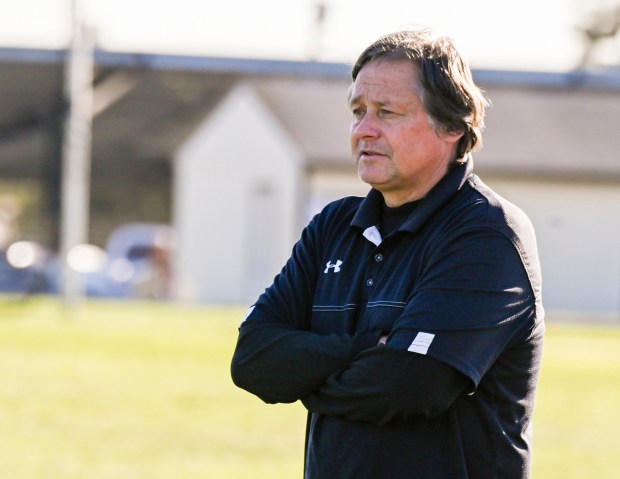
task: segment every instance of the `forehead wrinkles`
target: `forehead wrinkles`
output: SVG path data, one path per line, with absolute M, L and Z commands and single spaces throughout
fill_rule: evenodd
M 396 61 L 376 60 L 364 66 L 350 87 L 347 96 L 349 103 L 365 100 L 380 104 L 406 101 L 409 94 L 421 98 L 422 91 L 416 69 L 410 62 L 401 60 Z M 384 68 L 388 65 L 392 68 Z

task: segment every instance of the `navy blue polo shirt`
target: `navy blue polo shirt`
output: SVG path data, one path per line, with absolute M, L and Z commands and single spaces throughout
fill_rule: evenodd
M 384 401 L 380 407 L 395 410 L 359 413 L 354 420 L 327 414 L 309 413 L 306 435 L 305 477 L 309 479 L 383 478 L 522 479 L 529 477 L 532 415 L 544 333 L 540 270 L 534 232 L 525 214 L 484 185 L 472 172 L 472 162 L 453 168 L 417 206 L 402 226 L 382 239 L 378 226 L 383 206 L 382 194 L 372 189 L 365 198 L 349 197 L 330 204 L 307 225 L 286 266 L 252 308 L 242 326 L 232 366 L 235 382 L 268 402 L 290 402 L 303 399 L 331 382 L 341 395 L 401 397 L 426 393 L 407 365 L 410 355 L 425 355 L 452 367 L 469 379 L 470 389 L 438 414 L 428 418 L 408 409 L 407 401 Z M 386 346 L 377 346 L 378 337 L 388 335 Z M 394 380 L 378 382 L 373 378 L 386 376 Z M 359 382 L 346 384 L 349 376 Z

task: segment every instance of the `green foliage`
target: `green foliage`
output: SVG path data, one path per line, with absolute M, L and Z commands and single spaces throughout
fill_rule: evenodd
M 229 364 L 243 310 L 238 308 L 192 308 L 153 303 L 146 304 L 93 302 L 67 314 L 53 299 L 23 302 L 0 301 L 0 477 L 15 479 L 110 479 L 231 478 L 273 479 L 302 477 L 304 412 L 300 405 L 266 405 L 230 382 Z M 554 323 L 549 326 L 535 421 L 534 479 L 612 478 L 620 468 L 618 425 L 620 421 L 620 329 L 609 327 L 587 327 Z

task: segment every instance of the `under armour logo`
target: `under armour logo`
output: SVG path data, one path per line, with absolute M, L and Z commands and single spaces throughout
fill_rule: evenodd
M 326 264 L 326 269 L 325 267 L 324 273 L 328 273 L 331 268 L 333 268 L 333 272 L 336 273 L 340 272 L 340 266 L 342 265 L 342 261 L 341 260 L 337 260 L 335 264 L 332 264 L 329 260 Z

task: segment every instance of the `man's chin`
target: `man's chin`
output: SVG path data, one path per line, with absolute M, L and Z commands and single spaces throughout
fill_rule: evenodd
M 388 180 L 385 176 L 385 174 L 381 174 L 375 171 L 370 171 L 367 169 L 358 169 L 358 175 L 360 180 L 376 189 L 380 189 L 381 185 L 385 184 Z

